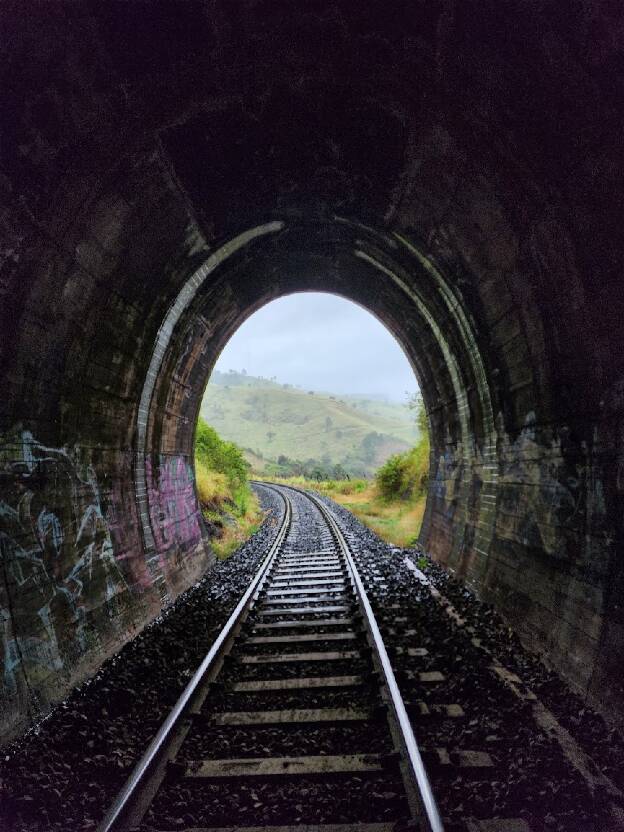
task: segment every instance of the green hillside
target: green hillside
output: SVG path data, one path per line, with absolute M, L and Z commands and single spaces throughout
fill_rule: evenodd
M 269 473 L 305 473 L 312 477 L 318 470 L 322 475 L 339 476 L 338 466 L 351 476 L 370 475 L 392 454 L 406 450 L 418 440 L 418 431 L 408 407 L 372 398 L 353 396 L 348 397 L 299 389 L 289 385 L 232 372 L 225 374 L 213 373 L 202 403 L 201 415 L 224 438 L 235 442 L 244 449 L 255 471 Z

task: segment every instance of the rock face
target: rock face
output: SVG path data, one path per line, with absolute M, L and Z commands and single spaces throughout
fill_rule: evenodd
M 195 420 L 206 379 L 223 345 L 246 316 L 274 297 L 308 288 L 338 293 L 362 304 L 382 319 L 404 347 L 418 375 L 430 418 L 432 445 L 430 491 L 421 541 L 430 552 L 490 602 L 586 696 L 616 720 L 624 713 L 620 668 L 624 641 L 622 539 L 624 471 L 624 352 L 619 327 L 622 317 L 622 124 L 621 18 L 617 4 L 504 3 L 483 0 L 399 5 L 391 14 L 375 4 L 320 2 L 297 9 L 283 2 L 22 3 L 3 7 L 2 137 L 0 167 L 0 308 L 2 403 L 0 410 L 0 601 L 3 659 L 1 732 L 8 737 L 27 725 L 202 574 L 211 562 L 195 497 L 191 456 Z

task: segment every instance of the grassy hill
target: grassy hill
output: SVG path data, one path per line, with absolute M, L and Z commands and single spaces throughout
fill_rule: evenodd
M 406 406 L 386 402 L 372 397 L 344 396 L 301 390 L 290 385 L 280 384 L 274 379 L 260 379 L 232 372 L 226 374 L 215 372 L 208 385 L 201 408 L 201 415 L 224 438 L 235 442 L 243 448 L 255 472 L 286 473 L 285 468 L 294 461 L 305 463 L 308 476 L 315 467 L 331 475 L 333 467 L 340 466 L 351 476 L 369 476 L 392 454 L 406 450 L 418 440 L 418 432 L 413 416 Z

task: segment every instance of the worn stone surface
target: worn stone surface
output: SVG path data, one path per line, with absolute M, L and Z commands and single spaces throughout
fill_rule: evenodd
M 622 533 L 624 474 L 624 358 L 619 331 L 624 303 L 622 288 L 622 16 L 617 4 L 479 1 L 399 4 L 390 15 L 382 5 L 322 2 L 299 8 L 280 2 L 37 3 L 9 1 L 3 5 L 0 170 L 0 538 L 2 549 L 0 600 L 4 665 L 1 733 L 14 732 L 85 676 L 210 565 L 194 494 L 191 458 L 193 427 L 206 377 L 226 339 L 259 305 L 294 290 L 319 289 L 350 297 L 378 315 L 402 343 L 417 372 L 429 411 L 432 439 L 431 479 L 422 539 L 427 549 L 495 606 L 588 697 L 613 716 L 624 713 L 621 670 L 624 642 Z M 278 223 L 233 245 L 236 236 L 269 222 Z

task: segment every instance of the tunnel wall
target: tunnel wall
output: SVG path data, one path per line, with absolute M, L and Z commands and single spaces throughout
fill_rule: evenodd
M 379 316 L 401 342 L 421 382 L 432 430 L 431 476 L 422 540 L 433 556 L 496 605 L 523 637 L 612 719 L 622 719 L 624 419 L 624 352 L 622 348 L 622 103 L 621 15 L 610 3 L 574 4 L 563 15 L 558 2 L 408 4 L 391 17 L 385 9 L 322 2 L 296 16 L 279 3 L 163 3 L 153 5 L 118 3 L 4 3 L 5 50 L 0 149 L 0 503 L 3 738 L 20 731 L 88 674 L 211 565 L 192 484 L 193 427 L 203 384 L 228 335 L 259 305 L 290 290 L 325 289 L 355 300 Z M 284 231 L 229 256 L 183 312 L 160 359 L 148 407 L 140 404 L 163 324 L 184 287 L 215 252 L 245 230 L 274 220 L 285 223 Z M 144 442 L 138 443 L 140 419 L 146 419 Z
M 135 434 L 140 395 L 157 332 L 177 285 L 187 277 L 204 244 L 155 147 L 150 156 L 112 167 L 103 183 L 66 179 L 41 210 L 36 223 L 11 199 L 4 217 L 2 357 L 3 391 L 0 419 L 0 540 L 1 548 L 0 599 L 3 666 L 0 731 L 6 738 L 25 728 L 95 669 L 204 572 L 214 558 L 203 542 L 202 521 L 195 498 L 191 457 L 158 449 L 146 460 L 158 565 L 154 572 L 145 556 L 134 485 Z M 151 275 L 166 273 L 173 279 L 169 294 L 154 302 Z

